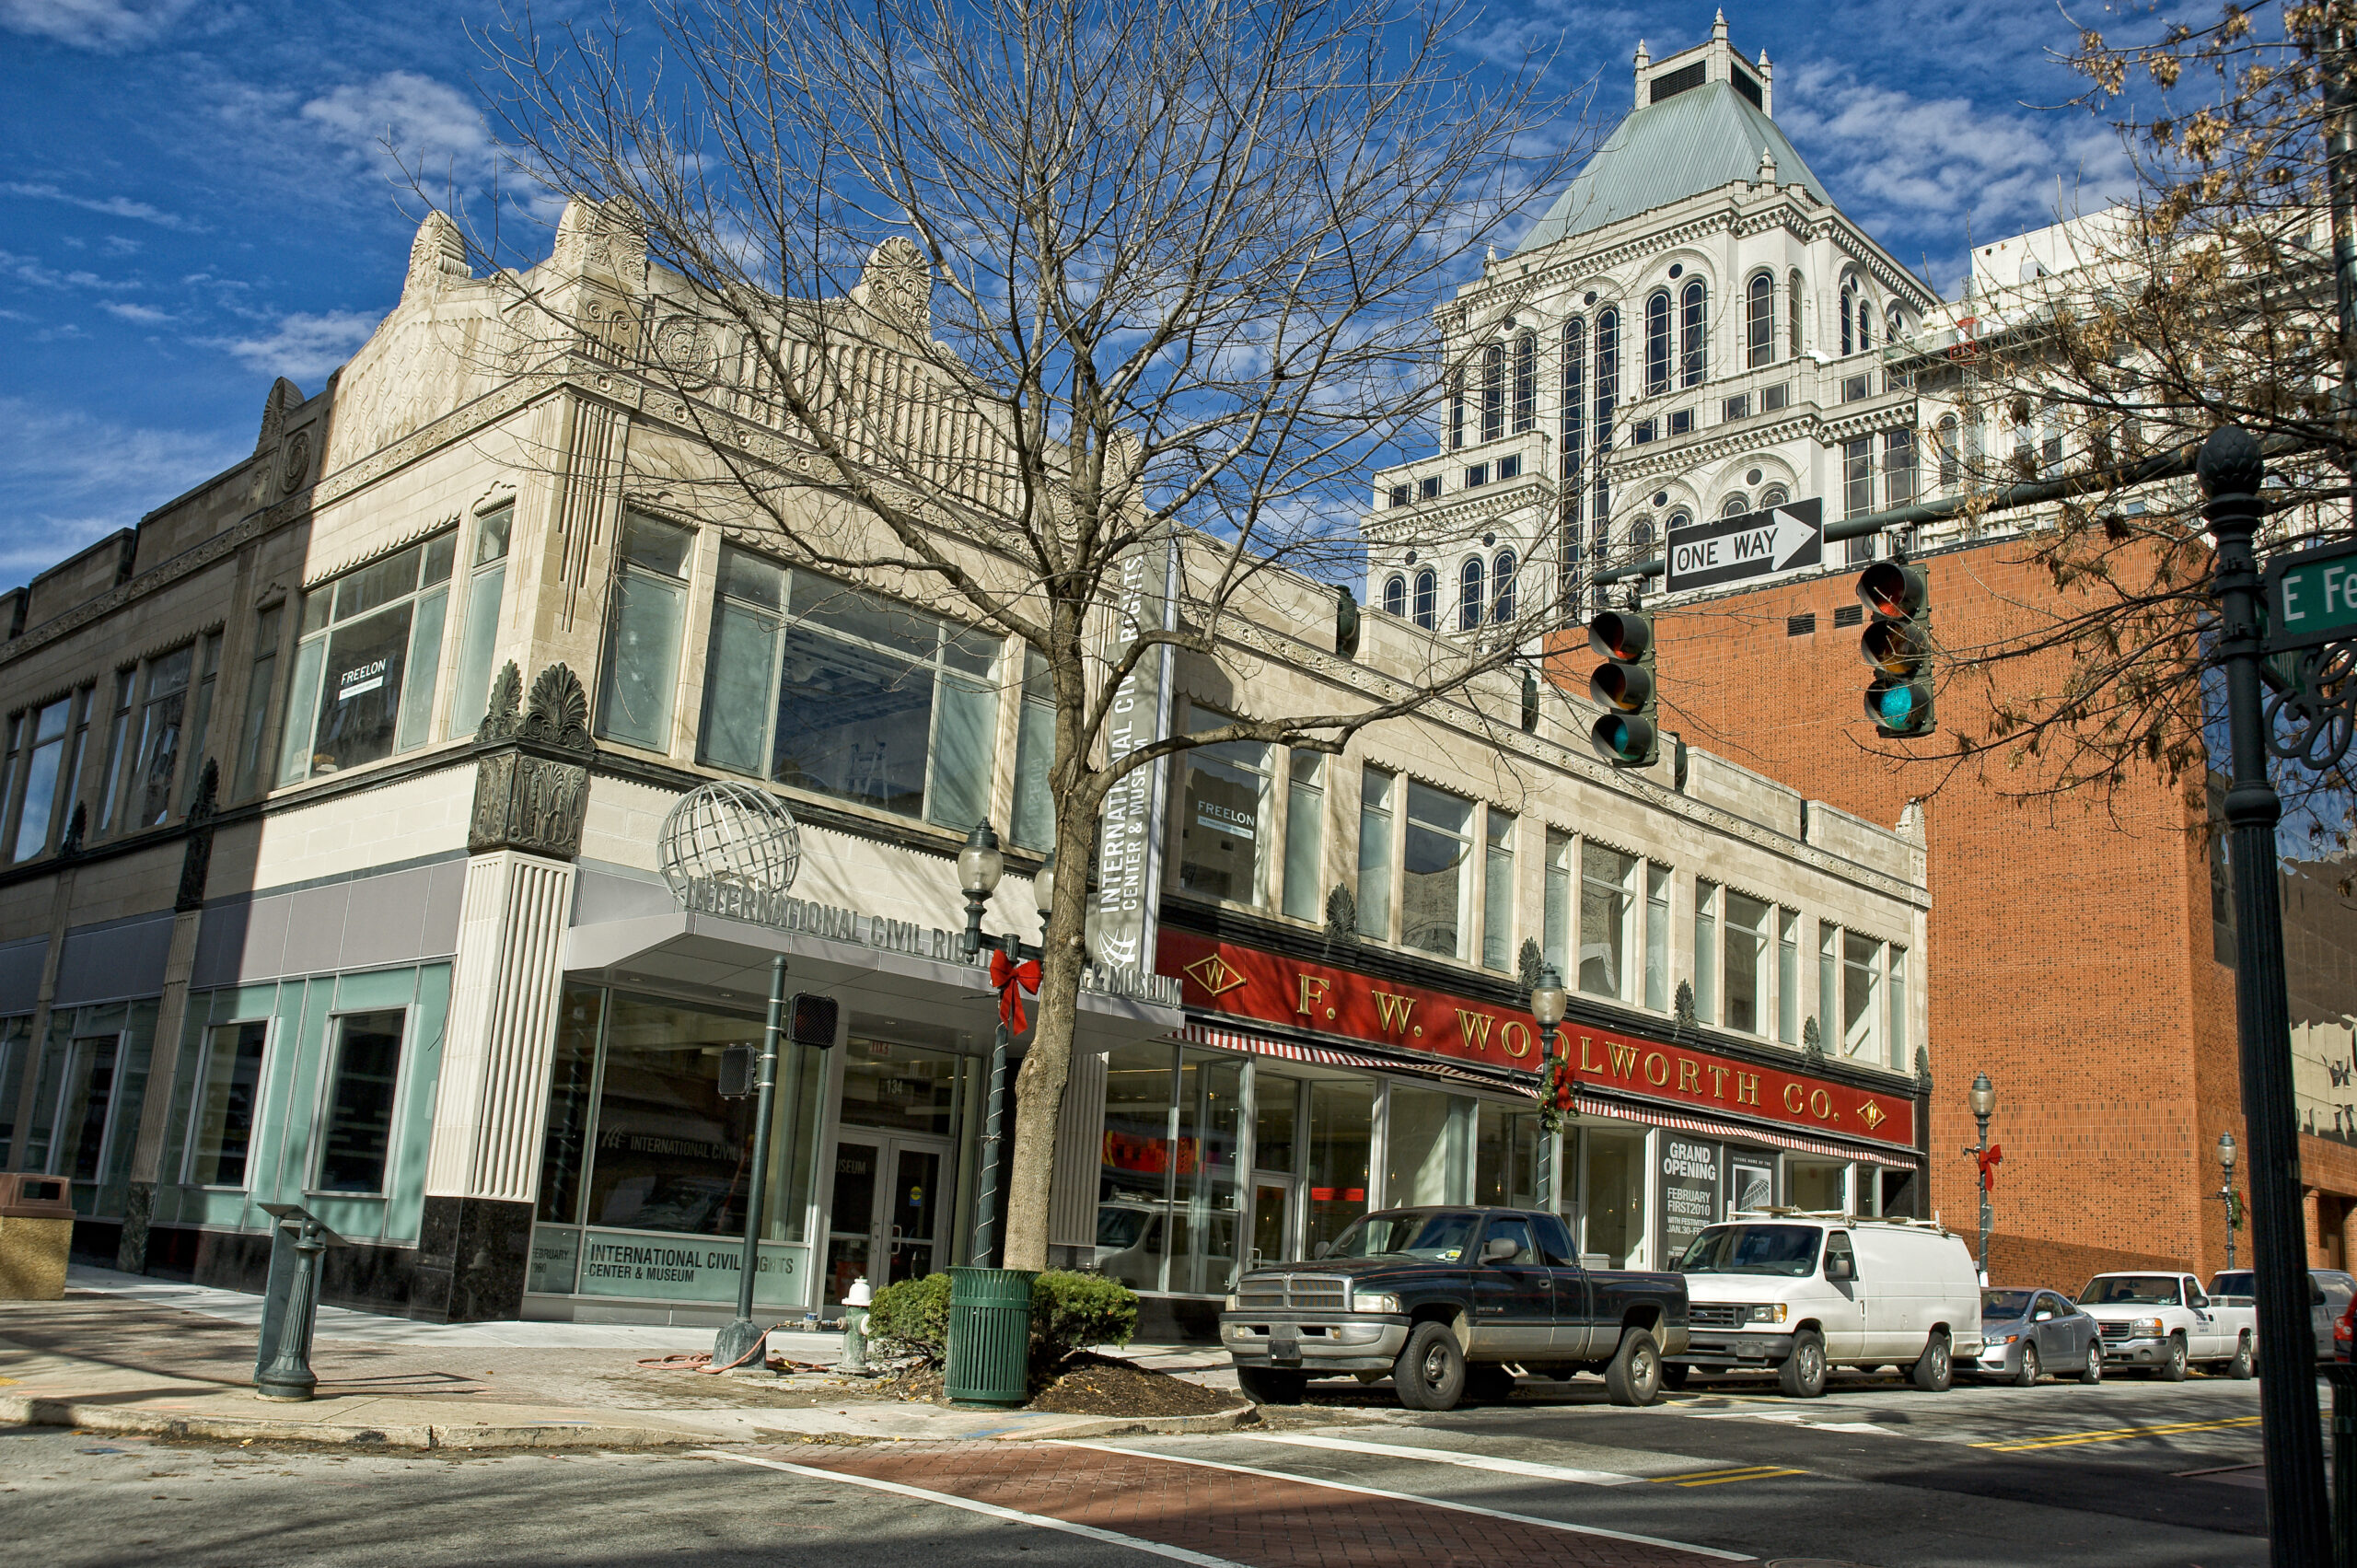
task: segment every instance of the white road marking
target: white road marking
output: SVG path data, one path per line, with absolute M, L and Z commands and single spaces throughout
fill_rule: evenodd
M 1485 1457 L 1466 1452 L 1294 1434 L 1236 1434 L 1253 1441 L 1436 1462 L 1499 1473 L 1602 1486 L 1638 1484 L 1644 1479 L 1631 1474 L 1573 1468 L 1507 1458 Z
M 1063 1532 L 1205 1568 L 1248 1568 L 1229 1560 L 1078 1523 L 1014 1510 L 971 1499 L 868 1477 L 740 1454 L 706 1450 L 696 1457 L 737 1462 L 794 1473 L 827 1481 L 861 1486 L 1043 1528 Z
M 1811 1419 L 1805 1412 L 1771 1410 L 1739 1410 L 1713 1411 L 1685 1411 L 1678 1412 L 1697 1419 L 1747 1419 L 1805 1426 L 1811 1430 L 1896 1435 L 1892 1429 L 1866 1422 L 1830 1422 Z
M 1456 1511 L 1559 1531 L 1681 1551 L 1721 1561 L 1744 1562 L 1759 1561 L 1750 1555 L 1672 1539 L 1499 1510 L 1434 1497 L 1342 1482 L 1325 1478 L 1170 1454 L 1075 1440 L 1045 1439 L 1063 1446 L 1197 1466 Z

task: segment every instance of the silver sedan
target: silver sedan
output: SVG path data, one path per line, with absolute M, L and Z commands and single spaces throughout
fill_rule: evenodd
M 1982 1291 L 1982 1353 L 1971 1369 L 1984 1378 L 2003 1378 L 2024 1388 L 2035 1384 L 2042 1374 L 2074 1375 L 2082 1384 L 2098 1384 L 2103 1376 L 2103 1358 L 2096 1322 L 2054 1290 L 1998 1286 Z

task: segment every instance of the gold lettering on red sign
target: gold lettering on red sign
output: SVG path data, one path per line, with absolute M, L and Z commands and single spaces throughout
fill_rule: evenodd
M 1415 999 L 1408 994 L 1374 991 L 1373 995 L 1380 1027 L 1388 1032 L 1402 1033 L 1410 1027 Z
M 1298 1001 L 1295 1013 L 1306 1016 L 1316 1016 L 1318 1006 L 1323 1003 L 1329 981 L 1305 973 L 1297 974 L 1298 985 Z
M 1736 1103 L 1758 1106 L 1760 1079 L 1758 1074 L 1747 1074 L 1737 1071 L 1735 1074 L 1736 1081 Z
M 1656 1086 L 1666 1086 L 1669 1074 L 1668 1062 L 1666 1056 L 1659 1052 L 1648 1052 L 1644 1059 L 1644 1071 L 1647 1081 Z
M 1723 1082 L 1730 1070 L 1722 1065 L 1713 1064 L 1709 1068 L 1713 1080 L 1713 1098 L 1717 1099 L 1724 1099 Z
M 1594 1044 L 1593 1037 L 1581 1036 L 1582 1049 L 1580 1065 L 1580 1071 L 1590 1073 L 1602 1073 L 1606 1065 L 1603 1062 L 1591 1060 Z
M 1699 1093 L 1699 1065 L 1691 1060 L 1681 1057 L 1678 1061 L 1678 1089 L 1684 1093 Z
M 1788 1111 L 1796 1115 L 1802 1113 L 1805 1108 L 1805 1091 L 1798 1083 L 1788 1083 L 1783 1089 L 1783 1101 Z
M 1502 1044 L 1509 1055 L 1517 1058 L 1527 1057 L 1530 1052 L 1532 1044 L 1531 1029 L 1517 1020 L 1507 1020 L 1501 1032 Z
M 1490 1033 L 1496 1021 L 1493 1016 L 1481 1013 L 1472 1013 L 1461 1008 L 1455 1011 L 1459 1023 L 1461 1037 L 1477 1051 L 1486 1051 Z
M 1830 1101 L 1829 1092 L 1822 1088 L 1817 1088 L 1809 1097 L 1809 1111 L 1819 1120 L 1827 1120 L 1830 1111 Z
M 1617 1042 L 1608 1042 L 1612 1076 L 1629 1079 L 1634 1073 L 1638 1063 L 1639 1054 L 1635 1045 L 1626 1045 Z

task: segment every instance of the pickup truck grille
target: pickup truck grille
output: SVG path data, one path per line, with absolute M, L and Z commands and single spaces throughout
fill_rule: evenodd
M 2127 1340 L 2130 1336 L 2131 1325 L 2124 1321 L 2102 1321 L 2099 1326 L 2101 1338 L 2109 1341 Z
M 1345 1310 L 1349 1284 L 1345 1277 L 1296 1274 L 1247 1275 L 1238 1284 L 1239 1309 Z
M 1689 1324 L 1691 1329 L 1734 1329 L 1738 1327 L 1743 1309 L 1736 1304 L 1697 1303 L 1690 1304 Z

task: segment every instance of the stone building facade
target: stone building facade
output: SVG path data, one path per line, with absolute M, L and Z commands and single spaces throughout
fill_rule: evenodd
M 808 465 L 685 288 L 612 214 L 576 201 L 539 267 L 478 279 L 440 216 L 421 226 L 400 305 L 322 391 L 272 389 L 254 456 L 1 599 L 0 1130 L 6 1166 L 73 1178 L 81 1254 L 135 1270 L 254 1286 L 267 1260 L 271 1204 L 304 1204 L 333 1228 L 326 1297 L 431 1318 L 714 1318 L 730 1314 L 750 1181 L 769 1182 L 759 1300 L 782 1313 L 970 1258 L 987 1055 L 1000 999 L 961 950 L 955 854 L 978 817 L 1004 829 L 1010 867 L 987 926 L 1030 935 L 1029 877 L 1045 851 L 1043 713 L 1023 650 L 895 581 L 842 581 L 795 564 L 713 483 L 715 439 L 781 475 Z M 1155 959 L 1084 989 L 1051 1221 L 1057 1260 L 1105 1269 L 1150 1296 L 1149 1328 L 1200 1329 L 1241 1263 L 1306 1254 L 1372 1204 L 1532 1195 L 1542 1149 L 1585 1249 L 1615 1262 L 1665 1260 L 1696 1223 L 1743 1202 L 1917 1212 L 1924 1202 L 1914 1044 L 1926 1029 L 1924 842 L 1914 820 L 1876 827 L 1698 749 L 1643 778 L 1615 775 L 1585 755 L 1584 708 L 1502 681 L 1362 733 L 1338 756 L 1230 745 L 1172 765 Z M 1171 720 L 1321 710 L 1394 695 L 1430 653 L 1421 628 L 1380 617 L 1338 653 L 1331 587 L 1279 574 L 1214 657 L 1179 660 Z M 787 895 L 725 913 L 685 906 L 663 879 L 657 839 L 684 795 L 723 779 L 784 801 L 799 827 L 800 870 Z M 973 422 L 885 346 L 843 372 L 868 435 L 987 488 Z M 723 1093 L 730 1053 L 760 1036 L 772 960 L 784 956 L 793 987 L 839 1003 L 838 1037 L 787 1051 L 770 1172 L 748 1171 L 753 1102 Z M 1809 946 L 1825 924 L 1873 937 L 1872 1049 L 1818 1061 L 1800 1042 L 1828 979 Z M 1560 1142 L 1539 1138 L 1529 961 L 1571 976 L 1577 1114 Z M 925 276 L 888 241 L 857 294 L 923 331 Z

